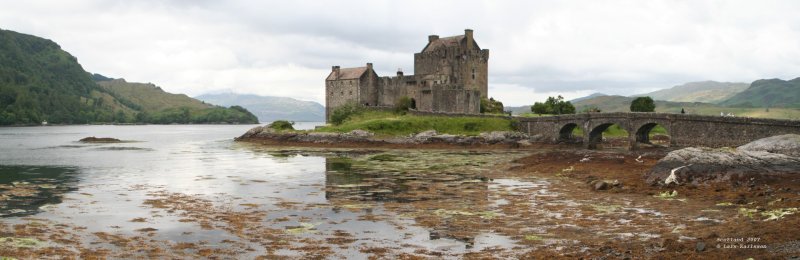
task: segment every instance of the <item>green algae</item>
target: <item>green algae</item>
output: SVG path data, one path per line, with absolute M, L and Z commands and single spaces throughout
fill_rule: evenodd
M 303 234 L 312 233 L 316 232 L 315 227 L 321 224 L 322 223 L 305 223 L 301 222 L 299 227 L 297 226 L 287 227 L 285 231 L 287 234 L 298 235 Z
M 739 209 L 739 213 L 744 216 L 752 219 L 753 217 L 754 219 L 754 215 L 757 211 L 756 209 L 740 208 Z
M 604 213 L 612 213 L 618 211 L 621 207 L 618 205 L 591 205 L 592 209 L 593 209 L 596 211 Z
M 33 238 L 25 238 L 5 237 L 0 237 L 0 245 L 12 247 L 23 248 L 28 248 L 39 247 L 43 245 L 43 242 Z
M 525 235 L 525 240 L 532 241 L 541 241 L 544 239 L 540 236 L 536 235 Z
M 794 214 L 798 212 L 798 208 L 779 208 L 781 209 L 777 209 L 766 211 L 761 213 L 762 216 L 767 217 L 764 221 L 777 220 L 779 220 L 785 217 L 785 216 Z

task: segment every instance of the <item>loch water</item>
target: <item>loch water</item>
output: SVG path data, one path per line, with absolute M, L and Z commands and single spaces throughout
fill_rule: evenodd
M 105 241 L 107 234 L 122 237 L 143 237 L 156 244 L 174 245 L 188 243 L 223 249 L 232 257 L 252 257 L 262 255 L 305 256 L 318 249 L 309 248 L 310 241 L 322 241 L 332 245 L 323 250 L 324 255 L 361 259 L 372 253 L 367 248 L 388 248 L 401 252 L 443 252 L 442 256 L 492 248 L 512 249 L 516 244 L 515 240 L 488 229 L 447 222 L 453 216 L 468 216 L 472 219 L 491 219 L 507 201 L 491 194 L 503 189 L 540 187 L 547 184 L 502 179 L 490 180 L 481 175 L 493 164 L 520 155 L 513 152 L 485 153 L 465 150 L 433 151 L 397 150 L 393 151 L 318 149 L 272 147 L 236 142 L 232 139 L 255 125 L 153 125 L 119 126 L 102 126 L 0 127 L 0 224 L 9 225 L 39 221 L 52 226 L 72 227 L 71 231 L 81 242 L 72 247 L 111 250 L 126 250 L 123 246 Z M 118 138 L 122 143 L 79 143 L 79 139 L 90 136 Z M 230 215 L 249 217 L 249 226 L 231 228 Z M 255 234 L 256 230 L 283 238 L 269 240 Z M 297 128 L 313 128 L 314 123 L 298 123 Z

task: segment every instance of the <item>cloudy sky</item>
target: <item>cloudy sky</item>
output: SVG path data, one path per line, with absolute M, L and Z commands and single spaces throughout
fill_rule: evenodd
M 445 36 L 462 34 L 465 28 L 473 28 L 480 47 L 491 49 L 489 94 L 509 105 L 525 105 L 559 93 L 570 99 L 598 92 L 627 95 L 643 93 L 692 81 L 706 80 L 748 82 L 762 78 L 792 79 L 800 74 L 800 1 L 593 1 L 273 1 L 149 0 L 23 1 L 3 0 L 0 10 L 0 28 L 52 39 L 77 58 L 87 71 L 137 82 L 153 82 L 168 91 L 193 96 L 210 92 L 232 92 L 291 97 L 324 103 L 324 79 L 332 65 L 359 66 L 371 61 L 380 75 L 393 75 L 398 67 L 408 74 L 413 71 L 413 54 L 423 48 L 430 33 Z

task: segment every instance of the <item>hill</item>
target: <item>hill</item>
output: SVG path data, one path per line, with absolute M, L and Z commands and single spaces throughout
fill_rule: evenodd
M 649 96 L 655 100 L 671 101 L 676 102 L 689 102 L 720 103 L 747 89 L 749 85 L 746 83 L 726 82 L 705 81 L 700 82 L 692 82 L 666 89 L 659 90 L 649 93 L 637 95 L 635 96 Z
M 747 107 L 770 108 L 800 108 L 800 78 L 797 78 L 787 81 L 779 79 L 764 79 L 755 81 L 745 90 L 724 101 L 721 104 L 733 107 Z
M 114 81 L 97 73 L 93 75 L 85 71 L 74 56 L 61 49 L 59 45 L 50 40 L 6 30 L 0 30 L 0 125 L 25 125 L 40 124 L 43 120 L 55 124 L 122 123 L 256 123 L 257 119 L 243 108 L 239 107 L 225 108 L 208 106 L 199 101 L 191 102 L 189 97 L 177 98 L 171 94 L 161 91 L 142 92 L 123 81 Z M 94 81 L 102 82 L 103 87 Z
M 720 113 L 731 114 L 738 116 L 765 118 L 788 119 L 800 120 L 800 109 L 784 108 L 773 108 L 768 111 L 763 108 L 727 107 L 721 105 L 698 102 L 673 102 L 656 100 L 656 112 L 675 113 L 680 113 L 681 109 L 684 109 L 686 113 L 690 114 L 711 115 L 720 115 Z M 600 108 L 602 112 L 629 112 L 630 103 L 635 97 L 613 96 L 602 96 L 579 101 L 574 104 L 577 111 L 581 111 L 587 108 L 594 107 Z
M 116 104 L 113 96 L 98 87 L 78 63 L 76 58 L 63 50 L 55 42 L 37 37 L 6 30 L 0 30 L 0 125 L 25 124 L 37 124 L 45 120 L 55 123 L 83 123 L 101 121 L 109 121 L 113 116 L 113 109 Z M 110 100 L 104 103 L 100 100 Z
M 303 101 L 286 97 L 262 96 L 247 94 L 221 93 L 223 94 L 206 94 L 195 97 L 208 103 L 226 106 L 233 105 L 239 105 L 254 113 L 261 122 L 269 122 L 281 119 L 295 121 L 325 121 L 325 113 L 324 106 L 316 102 L 310 101 Z
M 212 105 L 189 97 L 183 94 L 172 94 L 151 83 L 139 83 L 127 82 L 123 79 L 111 79 L 95 73 L 95 79 L 102 79 L 96 83 L 104 90 L 110 93 L 133 110 L 129 122 L 165 124 L 174 123 L 259 123 L 256 117 L 244 108 L 235 105 L 228 108 Z
M 569 101 L 573 103 L 584 100 L 596 97 L 607 96 L 609 96 L 608 95 L 601 93 L 594 93 L 587 96 L 578 98 Z

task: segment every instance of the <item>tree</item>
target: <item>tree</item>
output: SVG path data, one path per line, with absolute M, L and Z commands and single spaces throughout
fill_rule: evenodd
M 560 96 L 554 97 L 549 97 L 544 103 L 536 102 L 534 104 L 531 108 L 531 111 L 538 114 L 574 114 L 576 110 L 574 106 L 568 101 L 564 101 L 564 97 Z
M 487 99 L 485 98 L 481 98 L 480 105 L 480 113 L 500 114 L 505 112 L 504 111 L 503 103 L 492 98 Z
M 655 104 L 652 98 L 648 96 L 644 96 L 646 97 L 638 97 L 631 102 L 630 109 L 631 112 L 654 112 L 655 110 Z
M 535 102 L 531 109 L 532 112 L 540 115 L 545 114 L 549 114 L 549 111 L 547 105 L 544 103 L 539 102 Z

